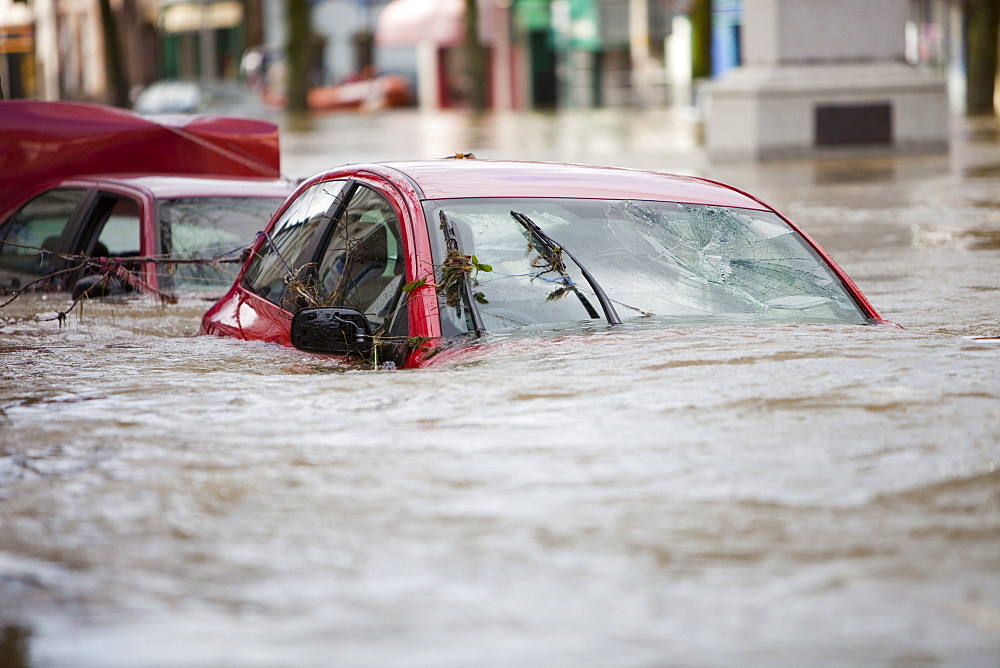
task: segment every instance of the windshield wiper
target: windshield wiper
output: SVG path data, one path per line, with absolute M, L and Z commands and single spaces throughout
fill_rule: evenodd
M 564 247 L 556 243 L 535 223 L 527 215 L 511 210 L 510 215 L 520 224 L 528 230 L 541 246 L 544 259 L 569 282 L 567 286 L 579 297 L 591 318 L 599 317 L 596 311 L 582 293 L 578 290 L 570 277 L 566 274 L 566 270 L 560 256 L 564 253 L 577 265 L 599 301 L 608 323 L 612 325 L 620 325 L 622 322 L 606 293 L 589 271 Z
M 441 229 L 444 234 L 446 242 L 446 253 L 445 266 L 451 261 L 461 262 L 463 266 L 452 267 L 452 269 L 461 275 L 462 290 L 472 322 L 474 331 L 477 337 L 481 337 L 487 332 L 477 308 L 474 305 L 474 299 L 469 281 L 469 273 L 464 265 L 468 264 L 468 260 L 459 247 L 457 236 L 450 222 L 442 209 L 439 216 Z

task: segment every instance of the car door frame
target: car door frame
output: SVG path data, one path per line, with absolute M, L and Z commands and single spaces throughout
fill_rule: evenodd
M 93 217 L 100 198 L 106 196 L 130 199 L 138 205 L 139 219 L 140 254 L 149 258 L 158 252 L 159 236 L 156 232 L 155 199 L 150 192 L 103 178 L 82 178 L 76 177 L 49 183 L 32 191 L 19 199 L 5 211 L 0 224 L 5 224 L 22 208 L 38 197 L 57 190 L 84 190 L 85 194 L 80 203 L 69 218 L 60 235 L 58 244 L 53 252 L 70 255 L 84 255 L 84 247 L 100 233 L 95 228 Z M 157 290 L 156 266 L 147 261 L 138 272 L 140 280 L 151 289 Z M 82 269 L 53 282 L 55 289 L 63 290 L 71 287 L 82 276 Z
M 383 196 L 390 204 L 398 220 L 405 257 L 405 284 L 424 283 L 403 296 L 407 301 L 407 336 L 432 341 L 439 339 L 441 334 L 429 241 L 418 190 L 402 173 L 372 165 L 322 173 L 304 181 L 277 211 L 265 229 L 269 235 L 287 209 L 307 190 L 320 183 L 334 181 L 346 181 L 343 206 L 348 205 L 358 186 L 366 186 Z M 244 277 L 250 263 L 249 257 L 242 267 L 230 291 L 204 315 L 201 333 L 227 335 L 250 340 L 260 340 L 290 346 L 291 312 L 253 292 L 244 285 Z M 328 239 L 336 219 L 314 231 L 305 256 L 315 260 L 320 253 L 323 239 Z M 424 346 L 416 346 L 407 354 L 404 366 L 416 365 L 425 353 Z M 267 240 L 262 237 L 252 247 L 251 259 Z
M 84 245 L 90 245 L 98 238 L 103 228 L 97 229 L 93 219 L 99 200 L 103 197 L 127 198 L 136 203 L 139 211 L 139 225 L 140 257 L 151 258 L 160 254 L 160 238 L 157 221 L 155 196 L 147 190 L 104 178 L 97 177 L 86 181 L 90 186 L 91 191 L 88 197 L 88 204 L 85 212 L 77 218 L 72 234 L 72 247 L 77 249 L 76 253 L 83 253 Z M 141 283 L 140 291 L 158 291 L 157 267 L 154 262 L 145 261 L 136 272 Z M 70 183 L 75 180 L 68 180 L 63 183 Z

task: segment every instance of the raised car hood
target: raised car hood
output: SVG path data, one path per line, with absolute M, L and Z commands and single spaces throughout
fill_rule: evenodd
M 119 108 L 83 103 L 13 100 L 0 102 L 0 208 L 15 195 L 49 180 L 77 175 L 119 173 L 251 176 L 274 178 L 280 176 L 279 130 L 275 124 L 251 119 L 205 116 L 180 116 L 144 117 Z

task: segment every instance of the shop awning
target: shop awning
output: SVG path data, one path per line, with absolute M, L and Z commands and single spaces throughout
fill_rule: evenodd
M 169 5 L 164 7 L 161 14 L 161 24 L 164 32 L 169 33 L 193 32 L 209 28 L 214 29 L 234 28 L 242 24 L 243 18 L 243 8 L 241 3 L 234 0 L 221 0 L 208 2 L 183 2 Z
M 462 43 L 464 35 L 465 0 L 392 0 L 379 14 L 375 34 L 375 42 L 380 46 L 412 46 L 428 41 L 443 47 L 456 46 Z M 493 35 L 492 24 L 492 13 L 493 3 L 479 0 L 479 26 L 480 40 L 486 44 L 491 43 Z

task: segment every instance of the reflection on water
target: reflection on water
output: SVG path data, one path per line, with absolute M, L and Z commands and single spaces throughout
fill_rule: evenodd
M 272 345 L 195 336 L 204 300 L 165 305 L 141 297 L 89 302 L 65 322 L 41 321 L 68 306 L 65 297 L 31 295 L 0 312 L 0 665 L 197 665 L 828 664 L 832 663 L 990 665 L 1000 653 L 1000 321 L 993 296 L 1000 283 L 995 213 L 976 204 L 997 196 L 997 177 L 965 179 L 965 160 L 994 163 L 996 146 L 962 145 L 954 157 L 898 159 L 892 181 L 818 180 L 788 164 L 719 168 L 796 220 L 831 252 L 884 315 L 907 329 L 853 326 L 701 327 L 635 324 L 536 339 L 497 338 L 466 360 L 423 371 L 371 372 Z M 344 161 L 368 145 L 394 158 L 379 138 L 398 136 L 406 116 L 317 118 L 315 129 L 284 142 L 291 166 Z M 587 148 L 566 149 L 582 161 L 599 162 L 617 147 L 637 145 L 618 116 L 599 117 Z M 557 155 L 587 124 L 529 117 L 521 136 L 539 141 L 538 158 Z M 457 148 L 489 155 L 491 146 L 512 146 L 516 119 L 481 120 L 479 138 Z M 680 158 L 643 146 L 619 159 L 684 167 Z M 419 121 L 429 150 L 447 145 L 446 118 Z
M 896 179 L 896 165 L 894 160 L 873 158 L 868 160 L 830 160 L 817 162 L 814 173 L 815 184 L 819 185 L 845 183 L 889 183 Z
M 1000 176 L 1000 164 L 990 164 L 986 165 L 979 165 L 966 169 L 965 175 L 972 178 L 987 178 Z
M 963 235 L 971 239 L 970 250 L 1000 250 L 1000 229 L 996 230 L 968 230 Z

